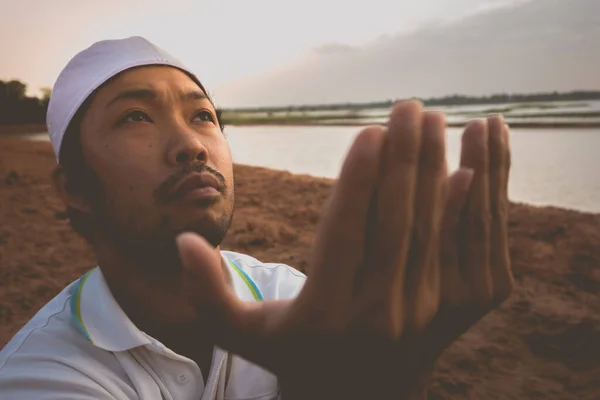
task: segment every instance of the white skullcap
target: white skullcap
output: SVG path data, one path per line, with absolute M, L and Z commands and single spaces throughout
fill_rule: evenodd
M 179 60 L 144 38 L 135 36 L 123 39 L 101 41 L 95 43 L 72 58 L 60 74 L 53 88 L 49 103 L 46 121 L 51 142 L 58 162 L 61 145 L 66 129 L 79 108 L 92 92 L 112 77 L 130 68 L 147 65 L 166 65 L 176 67 L 188 73 L 204 91 L 197 77 Z

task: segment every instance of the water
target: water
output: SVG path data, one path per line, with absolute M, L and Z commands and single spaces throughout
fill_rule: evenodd
M 444 112 L 446 116 L 446 120 L 453 123 L 464 123 L 473 118 L 485 116 L 490 113 L 502 113 L 508 123 L 569 123 L 573 124 L 588 123 L 600 124 L 600 100 L 584 101 L 539 102 L 525 103 L 515 103 L 445 106 L 437 106 L 431 108 Z M 364 123 L 386 123 L 389 113 L 389 109 L 356 110 L 363 117 L 358 120 Z M 338 121 L 342 122 L 347 121 L 342 115 Z M 356 118 L 350 121 L 357 121 Z
M 512 164 L 509 191 L 510 200 L 538 205 L 549 205 L 600 213 L 600 129 L 512 129 L 511 140 Z M 235 162 L 284 170 L 296 173 L 333 178 L 337 177 L 344 157 L 359 128 L 353 127 L 280 127 L 273 126 L 241 127 L 232 126 L 226 129 Z M 460 142 L 462 130 L 458 128 L 450 128 L 447 132 L 447 157 L 450 168 L 454 169 L 458 166 L 460 154 Z
M 600 128 L 580 129 L 529 129 L 511 129 L 512 165 L 509 192 L 510 200 L 538 205 L 549 205 L 600 213 Z M 298 126 L 230 126 L 226 130 L 235 162 L 289 171 L 295 173 L 332 178 L 337 177 L 344 157 L 353 139 L 360 129 L 356 127 Z M 449 165 L 453 170 L 459 163 L 461 129 L 451 127 L 447 132 L 447 154 Z M 49 140 L 46 133 L 30 135 L 32 139 Z

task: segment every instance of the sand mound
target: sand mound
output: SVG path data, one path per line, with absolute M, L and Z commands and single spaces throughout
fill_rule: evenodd
M 498 310 L 488 316 L 453 345 L 438 362 L 429 399 L 600 399 L 600 216 L 553 208 L 540 208 L 512 204 L 510 215 L 510 244 L 517 285 L 514 295 Z M 40 307 L 70 282 L 95 265 L 92 253 L 71 230 L 64 218 L 62 205 L 52 191 L 47 175 L 55 162 L 49 144 L 10 139 L 0 139 L 0 347 L 4 344 Z M 287 263 L 301 270 L 306 269 L 308 252 L 323 203 L 331 187 L 331 181 L 264 169 L 236 165 L 237 208 L 234 223 L 223 248 L 247 253 L 262 260 Z

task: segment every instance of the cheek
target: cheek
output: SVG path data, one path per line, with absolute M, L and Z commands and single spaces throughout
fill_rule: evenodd
M 157 177 L 162 176 L 157 172 L 158 158 L 157 146 L 151 143 L 147 144 L 126 145 L 126 143 L 112 144 L 108 143 L 103 146 L 101 151 L 96 154 L 95 160 L 99 177 L 109 191 L 108 195 L 112 195 L 118 199 L 131 200 L 142 204 L 152 202 L 154 191 L 158 185 Z
M 225 178 L 229 185 L 233 180 L 233 172 L 232 157 L 230 149 L 225 141 L 225 144 L 220 146 L 218 151 L 212 153 L 212 162 L 214 163 L 215 167 Z
M 106 176 L 100 177 L 104 182 L 104 186 L 106 189 L 106 196 L 115 203 L 122 204 L 135 204 L 141 207 L 145 204 L 149 204 L 153 202 L 154 184 L 141 174 L 134 171 L 130 171 L 125 173 L 120 169 L 111 170 Z

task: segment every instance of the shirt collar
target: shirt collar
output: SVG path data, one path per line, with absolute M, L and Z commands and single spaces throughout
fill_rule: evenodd
M 150 339 L 137 328 L 120 307 L 113 296 L 100 269 L 96 267 L 82 276 L 77 283 L 71 296 L 71 318 L 88 341 L 98 347 L 111 352 L 124 351 L 140 346 L 150 344 Z
M 135 347 L 157 343 L 154 339 L 138 329 L 121 308 L 114 298 L 100 269 L 97 267 L 89 271 L 78 280 L 71 295 L 71 319 L 85 338 L 91 343 L 98 347 L 111 352 L 126 351 Z M 224 263 L 228 268 L 230 275 L 233 289 L 242 300 L 249 301 L 259 301 L 263 299 L 262 295 L 256 284 L 238 263 L 222 255 Z

